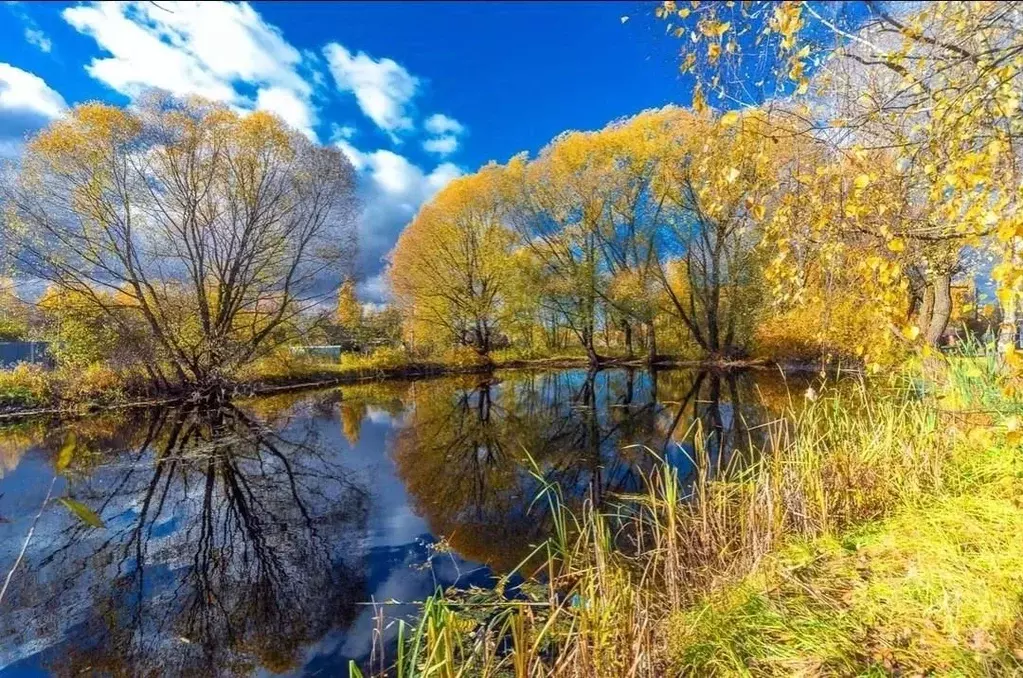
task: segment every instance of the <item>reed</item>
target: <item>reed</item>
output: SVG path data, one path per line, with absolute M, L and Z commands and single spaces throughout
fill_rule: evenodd
M 859 382 L 824 389 L 803 403 L 797 395 L 785 415 L 768 425 L 764 446 L 735 451 L 723 468 L 714 468 L 704 430 L 693 430 L 696 474 L 682 479 L 673 466 L 657 458 L 645 477 L 645 490 L 600 507 L 587 503 L 575 514 L 565 506 L 557 487 L 545 484 L 537 500 L 550 503 L 555 533 L 539 548 L 542 564 L 517 588 L 505 577 L 494 590 L 440 591 L 427 601 L 417 626 L 403 624 L 397 661 L 381 662 L 378 673 L 400 676 L 596 676 L 852 674 L 920 669 L 982 676 L 1017 666 L 1023 654 L 1023 544 L 1017 543 L 1023 524 L 1023 470 L 1011 417 L 1021 406 L 1007 391 L 998 362 L 985 356 L 960 356 L 944 363 L 941 384 L 921 389 L 918 375 L 883 385 Z

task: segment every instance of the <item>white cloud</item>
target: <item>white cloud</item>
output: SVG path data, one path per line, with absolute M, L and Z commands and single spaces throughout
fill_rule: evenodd
M 330 43 L 323 50 L 336 85 L 340 91 L 353 93 L 360 108 L 377 126 L 390 134 L 393 140 L 399 140 L 396 133 L 411 130 L 414 125 L 408 110 L 419 86 L 419 80 L 394 60 L 387 58 L 376 60 L 363 52 L 354 55 L 339 43 Z
M 428 139 L 423 142 L 423 147 L 426 151 L 440 155 L 445 156 L 450 154 L 457 150 L 459 143 L 458 139 L 454 136 L 450 135 L 446 135 L 440 137 Z
M 179 96 L 195 94 L 245 110 L 257 107 L 273 111 L 311 137 L 318 117 L 311 102 L 312 88 L 298 72 L 304 61 L 301 53 L 292 46 L 247 3 L 191 2 L 165 3 L 135 2 L 103 2 L 66 8 L 61 15 L 78 32 L 91 36 L 108 55 L 94 58 L 86 67 L 88 74 L 131 98 L 146 88 L 160 88 Z M 238 89 L 239 84 L 258 87 L 255 101 Z
M 443 135 L 449 133 L 457 135 L 464 133 L 464 126 L 458 121 L 443 114 L 435 113 L 426 119 L 424 123 L 424 128 L 433 135 Z
M 359 283 L 356 290 L 359 298 L 363 299 L 386 300 L 390 294 L 390 289 L 386 273 L 381 272 Z M 375 311 L 382 310 L 386 306 L 380 302 L 367 302 L 363 304 L 364 310 Z
M 13 142 L 24 135 L 37 129 L 63 113 L 67 106 L 61 95 L 47 85 L 43 79 L 31 73 L 5 63 L 0 63 L 0 142 L 4 142 L 5 149 Z
M 6 2 L 5 4 L 12 14 L 18 18 L 24 25 L 24 38 L 30 44 L 36 47 L 45 53 L 50 53 L 52 49 L 52 42 L 26 10 L 22 9 L 22 3 L 16 2 Z
M 342 150 L 351 162 L 353 166 L 356 170 L 361 170 L 367 165 L 367 154 L 365 154 L 353 146 L 344 138 L 340 138 L 334 144 Z
M 27 26 L 24 31 L 24 36 L 27 42 L 35 46 L 45 53 L 51 52 L 52 48 L 52 42 L 43 31 L 35 27 Z
M 315 116 L 305 100 L 300 98 L 293 90 L 278 86 L 272 86 L 258 90 L 256 101 L 256 108 L 274 113 L 310 138 L 315 139 L 316 137 L 313 127 L 316 121 Z
M 451 163 L 442 163 L 427 172 L 401 155 L 388 150 L 363 152 L 342 138 L 336 142 L 360 172 L 360 190 L 364 208 L 359 223 L 360 268 L 366 279 L 359 287 L 360 297 L 368 301 L 384 301 L 388 295 L 386 280 L 382 273 L 384 256 L 390 251 L 402 230 L 422 204 L 449 182 L 463 173 L 459 167 Z
M 334 122 L 331 127 L 331 140 L 337 140 L 341 139 L 346 140 L 350 140 L 356 135 L 358 131 L 354 126 L 348 125 L 340 125 Z
M 459 136 L 465 133 L 465 127 L 458 121 L 441 113 L 435 113 L 427 118 L 424 122 L 424 127 L 433 137 L 425 140 L 422 145 L 425 150 L 443 157 L 449 155 L 457 150 L 460 143 Z

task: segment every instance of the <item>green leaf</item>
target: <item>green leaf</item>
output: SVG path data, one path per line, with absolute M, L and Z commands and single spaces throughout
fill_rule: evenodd
M 56 464 L 56 471 L 59 473 L 64 471 L 70 464 L 77 446 L 77 435 L 73 432 L 67 433 L 67 435 L 61 447 Z
M 92 527 L 97 528 L 103 528 L 105 525 L 101 518 L 91 509 L 78 501 L 64 497 L 57 500 L 66 507 L 82 521 Z

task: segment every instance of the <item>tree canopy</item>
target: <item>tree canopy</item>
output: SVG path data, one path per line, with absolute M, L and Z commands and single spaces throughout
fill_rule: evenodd
M 220 383 L 232 370 L 280 344 L 297 317 L 333 292 L 328 280 L 346 275 L 354 256 L 354 169 L 340 150 L 314 144 L 269 113 L 238 114 L 224 106 L 197 99 L 183 100 L 153 93 L 129 108 L 90 103 L 77 106 L 31 139 L 19 167 L 7 173 L 2 183 L 5 241 L 18 268 L 91 305 L 112 325 L 128 331 L 135 321 L 145 324 L 158 359 L 146 361 L 145 366 L 166 381 L 164 366 L 178 382 L 206 389 Z

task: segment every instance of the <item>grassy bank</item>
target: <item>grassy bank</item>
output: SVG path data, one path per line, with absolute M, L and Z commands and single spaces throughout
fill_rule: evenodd
M 525 354 L 514 351 L 496 351 L 487 362 L 470 350 L 454 350 L 442 355 L 424 358 L 415 357 L 398 348 L 382 348 L 370 354 L 343 354 L 338 362 L 307 358 L 287 352 L 277 353 L 254 362 L 231 376 L 229 388 L 237 395 L 251 395 L 287 389 L 361 382 L 369 380 L 406 379 L 447 374 L 485 372 L 495 369 L 545 369 L 587 367 L 589 363 L 585 353 L 541 354 Z M 0 418 L 46 411 L 87 411 L 94 408 L 115 407 L 175 400 L 189 395 L 180 389 L 155 383 L 142 370 L 120 370 L 99 363 L 81 367 L 63 367 L 50 371 L 36 365 L 20 364 L 12 369 L 0 370 Z M 675 366 L 729 368 L 763 364 L 764 360 L 741 363 L 714 364 L 662 355 L 656 363 L 662 367 Z M 650 364 L 642 358 L 630 358 L 624 355 L 607 355 L 602 367 L 628 366 L 641 367 Z
M 99 407 L 115 407 L 141 403 L 171 401 L 188 396 L 187 392 L 174 386 L 158 385 L 139 370 L 117 370 L 103 364 L 47 370 L 37 365 L 20 364 L 12 369 L 0 371 L 0 416 L 14 416 L 41 411 L 84 411 Z M 237 395 L 251 395 L 293 388 L 360 382 L 370 380 L 413 378 L 450 373 L 483 371 L 495 367 L 466 359 L 441 361 L 412 360 L 403 351 L 387 349 L 368 355 L 344 355 L 339 362 L 307 358 L 283 352 L 258 360 L 231 376 L 228 388 Z
M 389 666 L 391 675 L 491 676 L 830 675 L 1006 675 L 1023 670 L 1023 463 L 1020 454 L 1016 399 L 1010 397 L 993 361 L 956 360 L 925 390 L 918 384 L 866 385 L 828 391 L 771 426 L 767 446 L 715 475 L 706 471 L 683 481 L 666 464 L 655 465 L 642 496 L 622 497 L 616 507 L 589 508 L 576 517 L 561 509 L 555 537 L 541 547 L 544 563 L 514 595 L 477 591 L 441 593 L 428 601 L 419 624 L 404 628 L 401 654 L 378 660 L 373 670 Z M 701 469 L 709 466 L 706 448 L 696 445 Z M 539 499 L 559 505 L 556 487 Z

